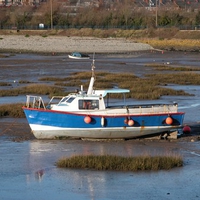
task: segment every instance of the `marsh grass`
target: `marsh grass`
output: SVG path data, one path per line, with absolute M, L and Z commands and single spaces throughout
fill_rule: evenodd
M 133 74 L 123 73 L 117 73 L 97 72 L 96 75 L 97 78 L 94 86 L 94 90 L 103 89 L 116 87 L 130 89 L 130 93 L 126 94 L 128 98 L 141 99 L 158 99 L 164 95 L 186 95 L 191 96 L 191 94 L 187 93 L 182 90 L 174 90 L 170 88 L 162 87 L 169 84 L 190 85 L 200 85 L 200 74 L 195 73 L 190 71 L 184 72 L 171 73 L 153 74 L 148 74 L 141 78 L 138 77 Z M 73 92 L 71 87 L 78 87 L 79 90 L 81 85 L 83 85 L 84 89 L 88 89 L 89 81 L 91 76 L 91 72 L 78 72 L 73 74 L 69 77 L 64 78 L 50 77 L 44 77 L 40 80 L 46 81 L 50 81 L 54 82 L 54 86 L 45 84 L 36 84 L 28 83 L 27 86 L 23 87 L 6 90 L 0 90 L 0 96 L 15 96 L 24 94 L 28 94 L 49 95 L 49 97 L 56 96 L 62 96 L 67 95 L 67 93 Z M 123 97 L 119 94 L 114 94 L 109 96 L 112 98 L 119 98 Z M 68 92 L 65 92 L 67 86 L 69 87 Z
M 38 79 L 40 81 L 55 81 L 53 82 L 60 81 L 58 82 L 65 81 L 69 81 L 73 79 L 69 77 L 62 78 L 54 77 L 43 77 Z
M 34 94 L 47 95 L 51 96 L 62 95 L 66 94 L 63 90 L 63 88 L 52 86 L 40 84 L 31 84 L 29 85 L 24 87 L 11 89 L 9 90 L 0 90 L 0 96 L 16 96 L 24 94 Z
M 190 94 L 185 92 L 182 90 L 175 90 L 168 88 L 161 87 L 170 83 L 179 84 L 187 83 L 188 85 L 188 80 L 181 77 L 186 74 L 178 74 L 175 79 L 174 74 L 154 74 L 146 75 L 146 77 L 140 78 L 133 74 L 123 73 L 122 74 L 103 72 L 96 72 L 96 77 L 98 77 L 95 83 L 95 89 L 103 89 L 117 87 L 130 89 L 131 92 L 126 96 L 129 98 L 142 99 L 158 99 L 164 95 L 186 95 L 190 96 Z M 56 85 L 68 87 L 77 87 L 83 85 L 84 88 L 87 88 L 89 84 L 89 80 L 91 76 L 91 72 L 77 72 L 72 74 L 70 78 L 63 78 L 59 79 L 54 77 L 45 77 L 41 80 L 46 80 L 50 81 L 51 80 L 56 81 L 55 84 Z M 197 81 L 200 75 L 195 74 L 191 74 L 189 80 L 191 80 L 190 84 L 197 84 L 196 79 Z M 119 94 L 113 94 L 109 96 L 112 98 L 120 98 L 123 97 Z
M 10 57 L 8 55 L 0 54 L 0 58 L 5 58 Z
M 68 82 L 56 82 L 55 85 L 60 86 L 77 87 L 80 87 L 81 85 L 85 86 L 88 84 L 81 82 L 83 81 L 75 79 L 73 80 L 72 80 Z
M 4 82 L 0 82 L 0 86 L 11 86 L 11 84 L 9 83 Z
M 20 118 L 25 117 L 24 113 L 22 109 L 23 104 L 18 103 L 16 104 L 8 104 L 0 105 L 0 117 L 9 117 Z
M 129 98 L 133 98 L 142 100 L 147 99 L 159 99 L 161 96 L 166 95 L 186 95 L 190 96 L 190 94 L 185 92 L 182 90 L 174 90 L 169 88 L 159 87 L 165 85 L 168 83 L 166 77 L 166 81 L 163 81 L 162 77 L 159 77 L 159 79 L 155 78 L 155 76 L 153 75 L 148 77 L 148 76 L 144 78 L 139 78 L 134 75 L 128 74 L 115 74 L 109 75 L 109 74 L 103 78 L 101 79 L 103 80 L 97 80 L 95 86 L 101 89 L 102 85 L 102 83 L 104 83 L 108 81 L 114 83 L 112 84 L 120 88 L 126 88 L 130 89 L 131 92 L 129 93 L 127 97 Z M 117 98 L 121 98 L 120 94 L 112 94 L 114 95 L 110 95 L 110 97 Z M 174 79 L 174 75 L 170 75 L 173 77 Z M 173 80 L 172 77 L 171 80 Z
M 152 74 L 146 75 L 146 77 L 151 79 L 155 79 L 159 85 L 167 84 L 171 83 L 171 84 L 188 85 L 200 85 L 200 74 L 199 74 L 192 72 L 179 72 L 181 73 L 171 74 Z
M 19 82 L 19 84 L 23 84 L 32 83 L 30 81 L 24 80 L 19 80 L 18 84 Z
M 170 39 L 165 39 L 159 40 L 155 38 L 147 39 L 149 38 L 145 38 L 143 39 L 139 39 L 138 41 L 143 43 L 147 43 L 153 47 L 155 48 L 162 49 L 172 50 L 183 51 L 199 51 L 200 47 L 200 41 L 197 39 L 178 39 L 174 38 Z
M 81 155 L 77 156 L 73 156 L 69 158 L 63 158 L 59 160 L 56 164 L 57 167 L 62 168 L 70 168 L 83 169 L 104 170 L 125 171 L 130 171 L 157 170 L 168 170 L 175 167 L 179 167 L 183 166 L 183 161 L 182 157 L 178 155 L 158 156 L 151 156 L 145 155 L 133 157 L 127 157 L 108 155 L 89 155 L 83 156 L 85 155 Z
M 150 67 L 151 67 L 155 69 L 155 70 L 164 71 L 200 71 L 200 70 L 199 68 L 191 67 L 187 66 L 189 67 L 183 67 L 179 66 L 175 67 L 177 66 L 162 64 L 164 65 L 158 64 L 149 64 L 145 66 Z

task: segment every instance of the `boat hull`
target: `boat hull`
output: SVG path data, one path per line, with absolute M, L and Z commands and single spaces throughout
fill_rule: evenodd
M 103 139 L 129 139 L 144 136 L 155 134 L 168 133 L 175 131 L 182 127 L 184 117 L 184 113 L 180 112 L 170 113 L 170 117 L 174 120 L 172 124 L 167 124 L 166 119 L 169 115 L 169 113 L 155 114 L 137 114 L 109 115 L 103 114 L 105 115 L 89 115 L 91 119 L 91 122 L 85 122 L 85 118 L 88 114 L 87 113 L 83 114 L 78 113 L 62 112 L 49 110 L 39 109 L 35 109 L 23 107 L 25 114 L 31 129 L 34 135 L 38 139 L 53 139 L 65 137 L 66 138 L 80 138 Z M 134 124 L 129 125 L 126 121 L 132 119 Z
M 90 57 L 80 57 L 69 55 L 68 56 L 69 58 L 74 59 L 90 59 Z

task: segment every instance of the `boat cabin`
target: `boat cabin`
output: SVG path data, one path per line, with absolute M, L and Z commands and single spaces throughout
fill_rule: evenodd
M 69 111 L 91 110 L 104 110 L 108 105 L 109 107 L 109 94 L 120 93 L 124 94 L 128 92 L 129 92 L 129 90 L 123 89 L 112 89 L 108 90 L 99 90 L 93 91 L 93 93 L 89 95 L 82 91 L 80 93 L 76 93 L 70 94 L 69 95 L 62 98 L 59 103 L 55 104 L 53 104 L 51 103 L 55 97 L 52 98 L 50 102 L 48 107 L 52 110 Z M 104 97 L 106 97 L 107 101 L 105 103 L 104 101 Z M 125 95 L 124 97 L 124 104 L 125 102 Z

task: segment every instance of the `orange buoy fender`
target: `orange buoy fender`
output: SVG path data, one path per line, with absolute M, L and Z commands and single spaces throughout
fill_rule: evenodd
M 128 124 L 129 126 L 133 126 L 134 124 L 134 122 L 131 118 L 129 121 L 128 119 Z
M 86 116 L 84 119 L 84 122 L 88 124 L 92 121 L 92 120 L 90 116 Z
M 183 131 L 183 133 L 190 133 L 191 132 L 191 128 L 188 126 L 184 126 Z
M 103 116 L 101 119 L 101 126 L 103 127 L 105 123 L 105 118 Z
M 173 123 L 173 119 L 171 117 L 167 117 L 165 121 L 167 123 L 165 124 L 171 125 Z
M 128 120 L 129 122 L 128 118 L 125 118 L 124 121 L 125 124 L 128 124 Z

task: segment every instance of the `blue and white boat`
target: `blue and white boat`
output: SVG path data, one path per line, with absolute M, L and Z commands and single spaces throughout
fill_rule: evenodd
M 68 56 L 69 58 L 76 59 L 90 59 L 90 56 L 89 55 L 78 52 L 73 52 L 69 55 Z
M 183 127 L 184 112 L 178 112 L 178 104 L 161 104 L 129 105 L 126 103 L 125 94 L 131 92 L 127 89 L 121 89 L 117 88 L 102 90 L 94 90 L 95 74 L 94 70 L 95 66 L 93 60 L 92 70 L 92 74 L 88 89 L 87 91 L 84 91 L 82 85 L 79 92 L 70 94 L 61 98 L 58 103 L 53 103 L 56 97 L 53 97 L 50 101 L 48 105 L 45 105 L 42 97 L 38 96 L 27 95 L 26 105 L 22 107 L 34 136 L 38 139 L 74 138 L 85 139 L 129 139 L 144 136 L 169 134 Z M 115 94 L 120 93 L 124 95 L 123 101 L 118 104 L 111 105 L 108 100 L 109 94 Z

